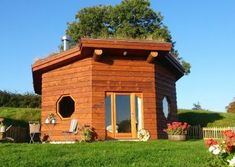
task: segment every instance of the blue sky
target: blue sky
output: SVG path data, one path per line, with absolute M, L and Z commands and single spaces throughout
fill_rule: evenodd
M 177 82 L 177 99 L 179 108 L 192 108 L 192 104 L 199 101 L 203 108 L 218 111 L 224 111 L 226 106 L 235 96 L 235 81 L 234 72 L 235 54 L 233 50 L 235 47 L 235 0 L 199 0 L 195 1 L 183 0 L 178 1 L 166 0 L 151 0 L 151 5 L 154 10 L 160 11 L 164 18 L 164 22 L 168 27 L 172 34 L 173 38 L 176 42 L 176 48 L 180 52 L 180 56 L 191 63 L 192 67 L 192 71 L 190 75 L 184 77 Z M 91 0 L 83 0 L 79 1 L 75 0 L 43 0 L 37 1 L 23 0 L 19 1 L 13 0 L 1 0 L 0 11 L 0 56 L 1 60 L 0 71 L 0 89 L 19 92 L 33 91 L 32 80 L 31 65 L 35 59 L 47 56 L 50 52 L 56 52 L 60 43 L 60 38 L 64 33 L 67 26 L 67 22 L 73 21 L 76 12 L 82 8 L 99 4 L 117 4 L 122 0 L 111 0 L 113 1 L 101 0 L 97 1 Z

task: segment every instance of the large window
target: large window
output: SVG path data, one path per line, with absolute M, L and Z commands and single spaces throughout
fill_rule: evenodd
M 137 131 L 143 128 L 143 124 L 142 103 L 142 94 L 140 93 L 125 93 L 113 92 L 109 92 L 106 94 L 105 105 L 106 129 L 108 138 L 124 138 L 122 137 L 131 138 L 136 138 L 137 136 Z
M 57 112 L 61 117 L 62 118 L 70 118 L 74 112 L 75 110 L 75 103 L 71 96 L 62 96 L 59 100 L 57 106 Z
M 131 99 L 130 95 L 116 95 L 116 126 L 118 126 L 118 133 L 131 133 Z
M 170 107 L 168 98 L 165 96 L 162 101 L 162 106 L 163 112 L 165 117 L 168 118 L 170 110 Z

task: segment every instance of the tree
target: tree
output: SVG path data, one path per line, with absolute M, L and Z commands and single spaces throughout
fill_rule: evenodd
M 194 102 L 192 110 L 203 110 L 199 102 L 195 103 Z
M 68 23 L 66 34 L 70 36 L 74 42 L 74 45 L 81 37 L 94 38 L 104 38 L 127 39 L 137 39 L 154 40 L 162 42 L 169 42 L 173 44 L 171 52 L 174 57 L 182 64 L 185 69 L 185 74 L 189 74 L 190 72 L 191 65 L 180 57 L 177 51 L 174 47 L 175 43 L 172 39 L 170 32 L 167 27 L 163 23 L 163 16 L 159 13 L 150 8 L 150 4 L 149 0 L 123 0 L 121 3 L 115 6 L 107 6 L 101 5 L 93 7 L 84 8 L 79 11 L 78 12 L 75 17 L 75 21 Z
M 235 97 L 232 102 L 228 104 L 230 105 L 226 106 L 226 109 L 228 113 L 235 113 Z

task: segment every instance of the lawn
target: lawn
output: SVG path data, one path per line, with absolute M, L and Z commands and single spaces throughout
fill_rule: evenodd
M 61 167 L 68 166 L 75 166 L 73 167 L 83 166 L 139 166 L 180 167 L 199 167 L 207 166 L 206 163 L 209 155 L 202 141 L 171 142 L 167 140 L 157 140 L 159 141 L 141 142 L 124 142 L 112 141 L 88 143 L 80 143 L 68 145 L 37 144 L 0 144 L 0 161 L 1 167 L 7 166 L 11 167 L 18 166 L 16 167 L 27 166 L 42 166 L 40 167 L 51 166 Z

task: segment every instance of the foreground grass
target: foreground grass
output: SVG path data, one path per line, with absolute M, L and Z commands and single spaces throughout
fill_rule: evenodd
M 180 121 L 187 122 L 191 125 L 199 125 L 199 124 L 203 127 L 235 127 L 235 113 L 228 113 L 216 112 L 200 110 L 191 110 L 181 109 L 179 110 L 178 111 L 178 117 Z
M 117 142 L 113 141 L 107 142 L 81 143 L 70 145 L 61 145 L 39 144 L 0 144 L 0 162 L 1 166 L 10 167 L 33 166 L 37 167 L 54 166 L 58 167 L 71 166 L 77 167 L 80 166 L 146 166 L 173 167 L 199 167 L 207 166 L 205 163 L 208 157 L 208 154 L 204 146 L 203 141 L 172 142 L 165 140 L 158 140 L 160 141 L 142 142 Z

